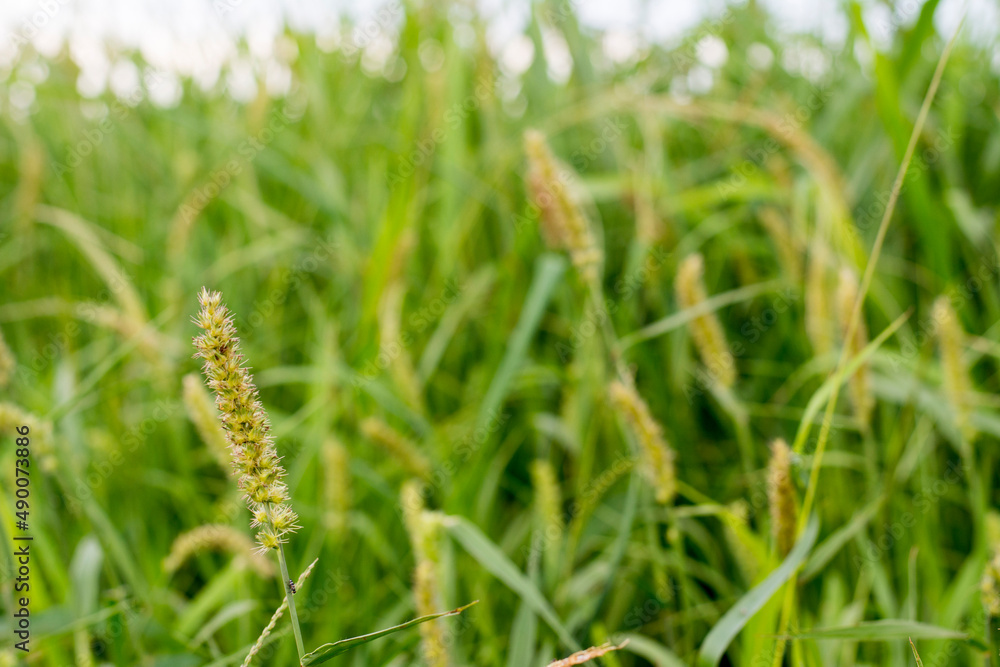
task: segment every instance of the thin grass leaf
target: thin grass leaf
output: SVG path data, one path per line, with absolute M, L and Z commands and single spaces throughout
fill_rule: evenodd
M 788 638 L 797 640 L 806 639 L 824 640 L 829 639 L 870 642 L 881 642 L 913 638 L 931 640 L 958 640 L 985 650 L 986 648 L 979 639 L 973 637 L 964 632 L 921 622 L 902 619 L 886 619 L 875 621 L 863 622 L 853 626 L 815 629 L 790 635 Z
M 817 538 L 819 526 L 818 519 L 813 515 L 807 525 L 806 529 L 785 560 L 759 584 L 742 597 L 715 625 L 706 637 L 699 651 L 697 663 L 699 667 L 715 667 L 720 661 L 733 639 L 737 636 L 747 623 L 793 575 L 809 554 Z
M 561 621 L 551 605 L 530 579 L 521 572 L 505 553 L 473 524 L 462 517 L 451 516 L 446 518 L 444 525 L 450 534 L 487 570 L 516 593 L 554 630 L 561 640 L 570 650 L 577 651 L 581 648 Z
M 506 352 L 491 382 L 481 405 L 477 422 L 479 426 L 485 425 L 503 402 L 511 383 L 524 359 L 530 342 L 539 324 L 546 305 L 559 282 L 566 268 L 565 258 L 555 254 L 545 254 L 537 260 L 533 280 L 520 313 L 518 322 L 510 336 Z
M 402 624 L 371 633 L 326 644 L 305 655 L 302 661 L 303 667 L 310 665 L 323 663 L 356 647 L 380 638 L 435 619 L 456 615 L 479 602 L 475 601 L 453 610 L 424 616 L 408 621 Z

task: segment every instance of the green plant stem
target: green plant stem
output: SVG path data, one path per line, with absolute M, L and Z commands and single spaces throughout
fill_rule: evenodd
M 291 623 L 298 653 L 300 665 L 305 655 L 305 650 L 295 604 L 294 596 L 289 585 L 290 578 L 285 556 L 283 544 L 279 544 L 278 551 L 278 557 L 282 578 L 282 584 L 285 591 Z

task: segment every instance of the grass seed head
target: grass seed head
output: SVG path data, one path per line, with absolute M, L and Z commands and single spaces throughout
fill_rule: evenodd
M 784 557 L 789 553 L 795 541 L 796 517 L 795 493 L 791 473 L 791 451 L 784 440 L 778 439 L 771 444 L 772 454 L 768 470 L 768 496 L 773 535 L 780 556 Z
M 440 585 L 438 579 L 438 556 L 437 541 L 440 526 L 439 515 L 425 509 L 422 481 L 410 480 L 403 487 L 400 500 L 404 520 L 413 550 L 415 563 L 413 586 L 414 601 L 418 616 L 430 615 L 440 609 Z M 449 661 L 446 644 L 441 626 L 433 621 L 420 626 L 423 653 L 429 667 L 448 667 Z
M 586 281 L 596 280 L 603 257 L 597 246 L 591 226 L 579 203 L 574 197 L 570 188 L 570 169 L 555 158 L 544 135 L 536 130 L 527 130 L 524 135 L 524 142 L 528 163 L 528 186 L 532 200 L 540 211 L 540 224 L 543 237 L 549 247 L 568 251 L 575 267 Z
M 37 416 L 12 403 L 0 402 L 0 432 L 11 433 L 18 426 L 28 426 L 33 458 L 44 473 L 54 473 L 58 467 L 58 459 L 56 455 L 52 423 Z
M 298 530 L 297 517 L 288 505 L 288 491 L 283 482 L 284 472 L 274 446 L 269 421 L 259 400 L 258 391 L 239 351 L 240 343 L 231 314 L 222 301 L 222 295 L 203 288 L 199 296 L 201 310 L 195 321 L 204 333 L 194 339 L 195 356 L 204 360 L 203 369 L 209 385 L 216 395 L 216 403 L 232 456 L 233 467 L 239 476 L 239 484 L 259 531 L 257 537 L 260 551 L 265 552 L 285 542 L 288 536 Z
M 232 527 L 224 524 L 211 524 L 201 526 L 178 536 L 173 543 L 169 554 L 162 564 L 167 573 L 176 572 L 190 557 L 205 551 L 221 551 L 238 557 L 263 577 L 271 577 L 275 574 L 273 563 L 253 551 L 253 542 L 248 536 Z
M 538 459 L 531 463 L 530 471 L 535 498 L 536 510 L 539 521 L 547 537 L 555 539 L 562 535 L 564 527 L 561 492 L 554 468 L 548 460 Z
M 341 443 L 329 438 L 323 445 L 321 452 L 325 482 L 323 493 L 324 506 L 327 512 L 325 520 L 329 528 L 336 533 L 341 533 L 347 526 L 347 516 L 351 506 L 351 481 L 349 455 L 347 450 Z
M 231 460 L 225 433 L 220 422 L 219 413 L 213 400 L 196 374 L 191 373 L 184 376 L 183 381 L 183 400 L 188 417 L 194 425 L 202 441 L 207 445 L 210 452 L 223 469 L 231 469 Z
M 935 324 L 935 329 L 940 355 L 945 397 L 951 412 L 954 416 L 956 425 L 966 441 L 970 442 L 975 438 L 976 432 L 970 421 L 969 403 L 971 388 L 968 365 L 963 361 L 963 352 L 965 348 L 965 334 L 957 315 L 946 296 L 941 296 L 934 303 L 932 316 Z
M 712 312 L 699 316 L 690 321 L 688 326 L 693 340 L 703 362 L 713 377 L 726 387 L 731 387 L 736 381 L 735 359 L 730 351 L 720 322 Z M 707 299 L 707 292 L 703 282 L 704 268 L 704 260 L 702 255 L 696 253 L 685 258 L 678 268 L 675 286 L 678 300 L 682 308 L 687 309 L 699 305 Z
M 372 417 L 364 420 L 360 425 L 362 433 L 366 438 L 379 445 L 389 454 L 397 460 L 408 473 L 427 480 L 431 474 L 431 464 L 414 442 L 404 436 L 386 423 L 376 418 Z
M 661 427 L 652 416 L 648 407 L 636 390 L 633 384 L 616 381 L 610 385 L 609 391 L 612 404 L 634 436 L 640 447 L 642 458 L 642 471 L 654 489 L 657 501 L 666 504 L 672 501 L 676 493 L 675 455 L 665 438 Z

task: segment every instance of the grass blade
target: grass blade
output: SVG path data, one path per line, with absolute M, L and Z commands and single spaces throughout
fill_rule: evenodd
M 501 405 L 509 389 L 511 383 L 526 354 L 529 343 L 538 326 L 547 303 L 564 272 L 566 267 L 566 261 L 563 257 L 553 254 L 547 254 L 540 257 L 536 264 L 535 274 L 527 295 L 516 326 L 510 337 L 505 354 L 494 376 L 483 400 L 477 421 L 479 426 L 484 425 Z
M 916 621 L 900 619 L 885 619 L 876 621 L 863 622 L 852 626 L 817 629 L 790 635 L 789 639 L 834 639 L 854 641 L 880 642 L 914 638 L 932 640 L 960 640 L 984 649 L 979 640 L 963 632 Z
M 577 651 L 581 648 L 560 620 L 552 607 L 532 581 L 518 569 L 505 553 L 476 526 L 462 517 L 451 516 L 447 518 L 445 525 L 450 534 L 488 571 L 521 597 L 556 633 L 560 639 L 570 650 Z
M 398 625 L 371 633 L 326 644 L 305 655 L 302 661 L 303 667 L 310 665 L 323 663 L 358 646 L 417 625 L 440 618 L 456 615 L 478 602 L 478 600 L 453 610 L 419 617 Z
M 707 635 L 699 651 L 697 663 L 699 667 L 716 667 L 732 641 L 750 620 L 793 575 L 809 554 L 817 538 L 819 525 L 818 520 L 814 515 L 810 520 L 805 531 L 781 565 L 759 584 L 746 594 L 726 612 Z

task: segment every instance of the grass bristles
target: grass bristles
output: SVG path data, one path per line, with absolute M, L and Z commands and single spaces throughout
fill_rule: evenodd
M 524 135 L 524 143 L 528 164 L 527 184 L 532 200 L 540 212 L 540 224 L 543 237 L 550 248 L 568 251 L 574 265 L 586 282 L 591 283 L 596 280 L 603 257 L 597 246 L 590 223 L 570 189 L 570 170 L 554 157 L 544 135 L 536 130 L 527 130 Z
M 871 417 L 875 404 L 872 392 L 869 365 L 864 362 L 849 379 L 848 392 L 854 414 L 863 429 L 866 430 L 870 427 Z M 844 267 L 840 272 L 836 297 L 838 318 L 842 337 L 847 336 L 851 314 L 858 296 L 858 281 L 853 271 Z M 849 355 L 854 356 L 860 353 L 868 343 L 868 333 L 862 316 L 857 322 L 850 340 L 842 340 Z
M 429 479 L 431 472 L 431 465 L 428 459 L 418 448 L 416 444 L 383 421 L 374 417 L 370 417 L 362 421 L 360 426 L 362 434 L 369 440 L 380 446 L 389 454 L 410 474 L 423 479 Z
M 966 441 L 970 443 L 975 439 L 976 432 L 970 420 L 969 404 L 971 396 L 971 384 L 968 367 L 962 358 L 965 347 L 965 334 L 957 315 L 946 296 L 937 298 L 933 306 L 933 317 L 940 356 L 944 393 L 950 412 L 953 416 L 955 424 Z
M 413 592 L 417 616 L 431 615 L 440 607 L 440 584 L 438 578 L 438 549 L 437 544 L 439 525 L 436 515 L 425 508 L 422 492 L 422 483 L 412 479 L 404 484 L 401 494 L 401 503 L 405 524 L 413 551 L 415 563 L 413 579 Z M 450 663 L 442 627 L 439 623 L 432 622 L 419 625 L 422 641 L 422 651 L 428 667 L 447 667 Z
M 232 316 L 222 301 L 221 293 L 204 290 L 198 295 L 202 309 L 195 321 L 204 333 L 194 339 L 197 357 L 204 359 L 203 369 L 210 386 L 216 393 L 216 401 L 232 457 L 232 464 L 239 476 L 239 485 L 253 517 L 253 526 L 259 528 L 257 539 L 261 553 L 276 549 L 287 541 L 287 537 L 298 530 L 297 516 L 288 504 L 288 491 L 283 481 L 284 472 L 273 443 L 269 421 L 258 398 L 258 392 L 250 372 L 245 366 Z
M 633 435 L 639 446 L 642 460 L 641 471 L 654 489 L 657 502 L 664 504 L 670 503 L 676 494 L 675 454 L 665 439 L 662 428 L 652 416 L 648 407 L 631 382 L 613 381 L 609 388 L 611 403 Z
M 183 376 L 183 402 L 189 419 L 193 424 L 199 436 L 215 460 L 222 468 L 228 470 L 233 466 L 225 433 L 221 425 L 216 405 L 198 377 L 194 373 Z
M 694 318 L 689 322 L 688 327 L 698 353 L 713 379 L 727 387 L 732 387 L 736 379 L 735 359 L 728 346 L 722 326 L 714 313 L 708 313 Z M 675 288 L 680 307 L 686 309 L 691 308 L 705 301 L 708 297 L 703 279 L 704 273 L 704 260 L 702 255 L 696 253 L 685 258 L 678 267 Z
M 768 469 L 767 487 L 773 537 L 778 554 L 783 558 L 788 554 L 794 544 L 797 518 L 794 487 L 791 476 L 791 451 L 784 440 L 778 439 L 771 444 L 771 457 Z
M 254 550 L 253 540 L 231 526 L 218 524 L 208 524 L 183 533 L 176 538 L 167 557 L 163 563 L 164 570 L 169 573 L 174 573 L 190 558 L 199 553 L 209 550 L 220 551 L 233 555 L 263 577 L 273 577 L 275 573 L 274 565 Z

